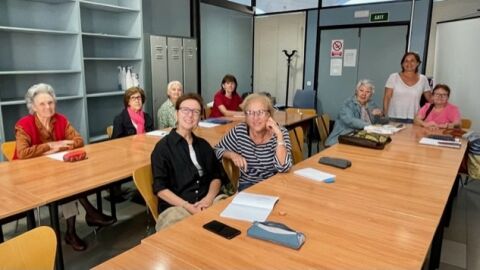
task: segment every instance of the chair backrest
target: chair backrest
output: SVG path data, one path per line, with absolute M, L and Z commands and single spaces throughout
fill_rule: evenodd
M 113 130 L 113 125 L 111 125 L 106 128 L 106 132 L 108 136 L 109 139 L 112 138 Z
M 291 108 L 287 108 L 284 110 L 288 113 L 301 113 L 305 115 L 312 115 L 316 114 L 316 110 L 312 108 L 305 108 L 289 107 Z
M 207 107 L 207 105 L 204 109 L 204 119 L 210 118 L 209 117 L 211 113 L 211 107 Z
M 133 176 L 134 182 L 137 188 L 144 199 L 155 221 L 157 221 L 158 215 L 158 198 L 153 192 L 153 179 L 151 166 L 150 164 L 142 167 L 138 168 L 133 172 Z
M 316 102 L 315 95 L 315 91 L 313 90 L 306 89 L 304 90 L 297 90 L 294 97 L 293 102 L 293 107 L 300 108 L 315 108 L 315 100 Z
M 471 120 L 469 119 L 464 118 L 462 119 L 461 120 L 461 128 L 464 129 L 470 129 L 471 127 Z
M 225 158 L 223 158 L 222 161 L 223 166 L 226 173 L 229 178 L 234 189 L 233 191 L 237 191 L 238 187 L 238 183 L 240 175 L 240 171 L 238 167 L 236 166 L 235 165 L 232 160 Z
M 9 141 L 2 143 L 1 147 L 4 157 L 9 161 L 13 160 L 14 155 L 16 147 L 16 142 L 14 141 Z
M 330 117 L 327 113 L 323 113 L 321 117 L 326 129 L 327 137 L 330 133 Z
M 40 226 L 24 233 L 1 244 L 0 245 L 0 269 L 47 269 L 52 270 L 54 267 L 57 243 L 56 235 L 53 229 L 47 226 Z
M 296 127 L 296 128 L 289 131 L 289 135 L 291 143 L 292 149 L 292 153 L 293 163 L 296 164 L 302 161 L 303 159 L 303 141 L 304 137 L 303 130 L 301 127 Z

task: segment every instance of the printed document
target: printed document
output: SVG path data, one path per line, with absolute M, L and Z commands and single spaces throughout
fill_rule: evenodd
M 275 196 L 262 195 L 258 194 L 243 192 L 239 192 L 232 201 L 224 210 L 220 215 L 221 217 L 225 217 L 234 219 L 243 220 L 251 222 L 256 221 L 265 221 L 272 210 L 275 204 L 279 198 Z

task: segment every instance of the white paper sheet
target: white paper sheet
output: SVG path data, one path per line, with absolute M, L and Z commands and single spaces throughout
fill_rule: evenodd
M 153 130 L 155 131 L 147 132 L 146 135 L 156 136 L 163 137 L 169 134 L 169 131 L 161 130 Z
M 200 121 L 198 125 L 200 127 L 209 128 L 219 126 L 220 124 L 206 122 L 204 121 Z
M 340 58 L 341 59 L 336 58 L 332 58 L 330 62 L 330 76 L 341 76 L 342 74 L 342 59 Z
M 344 66 L 347 67 L 355 67 L 356 65 L 357 50 L 355 49 L 345 49 L 344 52 Z
M 52 159 L 62 161 L 63 163 L 63 156 L 69 151 L 62 151 L 64 152 L 59 152 L 47 155 L 46 156 Z
M 234 219 L 243 220 L 251 222 L 256 221 L 265 221 L 268 217 L 279 198 L 274 196 L 263 195 L 251 193 L 243 192 L 239 192 L 235 197 L 229 205 L 224 210 L 220 215 L 220 216 Z

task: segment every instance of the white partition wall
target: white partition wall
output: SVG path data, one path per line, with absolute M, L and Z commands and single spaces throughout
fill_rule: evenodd
M 263 16 L 255 17 L 254 59 L 254 91 L 266 91 L 276 98 L 277 103 L 285 104 L 286 91 L 287 65 L 287 58 L 281 50 L 287 50 L 289 54 L 294 50 L 298 51 L 292 58 L 290 69 L 289 90 L 289 99 L 288 104 L 292 105 L 293 98 L 294 94 L 297 89 L 302 89 L 303 81 L 304 48 L 305 34 L 305 13 L 303 12 Z
M 480 40 L 480 17 L 474 18 L 440 23 L 437 25 L 435 59 L 434 66 L 434 81 L 437 83 L 443 83 L 449 85 L 452 91 L 449 101 L 459 107 L 463 118 L 468 118 L 472 120 L 472 129 L 480 131 L 480 108 L 478 105 L 480 98 L 480 78 L 479 74 L 480 52 L 479 48 Z

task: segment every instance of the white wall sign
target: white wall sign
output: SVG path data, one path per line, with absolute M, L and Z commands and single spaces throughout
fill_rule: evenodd
M 344 44 L 344 40 L 343 40 L 337 39 L 339 40 L 332 40 L 331 45 L 331 57 L 343 57 Z
M 330 64 L 330 76 L 341 76 L 342 74 L 342 62 L 343 62 L 341 58 L 332 58 Z
M 357 49 L 345 49 L 344 54 L 344 66 L 347 67 L 355 67 L 356 65 Z

